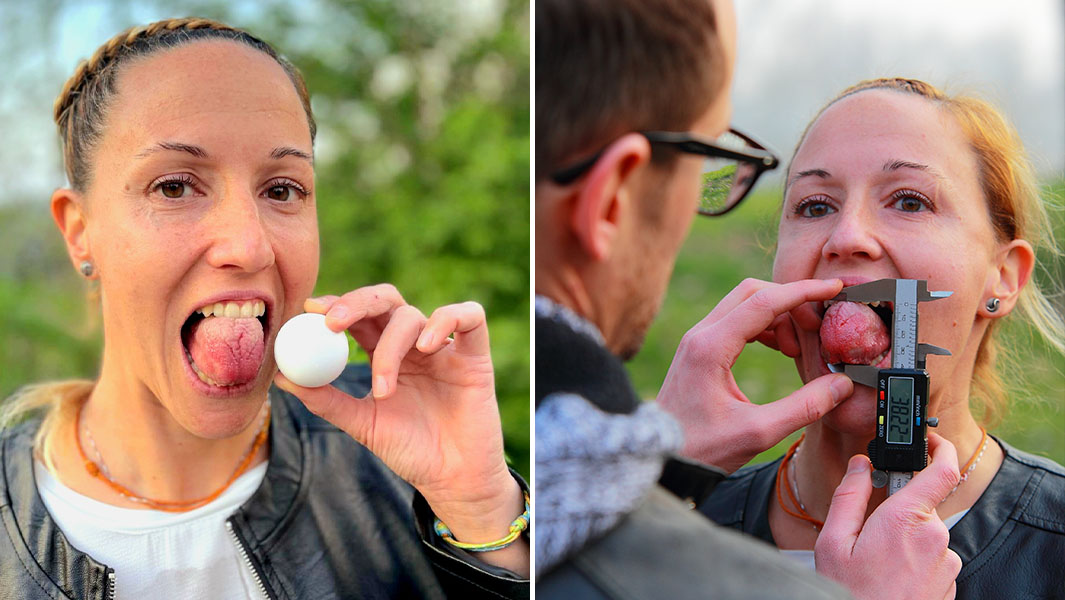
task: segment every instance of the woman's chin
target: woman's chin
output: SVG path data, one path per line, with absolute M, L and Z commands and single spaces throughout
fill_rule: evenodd
M 837 432 L 871 439 L 875 433 L 876 409 L 876 395 L 874 389 L 863 385 L 855 384 L 852 396 L 841 403 L 822 418 L 822 424 Z
M 263 404 L 267 398 L 270 380 L 261 375 L 257 380 L 241 387 L 241 393 L 229 394 L 220 397 L 214 394 L 202 394 L 199 389 L 184 388 L 183 392 L 172 397 L 168 407 L 173 417 L 190 433 L 200 438 L 218 440 L 238 435 L 250 426 L 256 426 Z

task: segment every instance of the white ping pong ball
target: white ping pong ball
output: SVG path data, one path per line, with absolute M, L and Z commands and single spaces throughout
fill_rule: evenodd
M 274 355 L 278 368 L 284 376 L 296 384 L 305 387 L 319 387 L 329 384 L 339 376 L 346 366 L 349 353 L 345 332 L 334 332 L 325 325 L 325 315 L 313 313 L 303 313 L 292 318 L 281 327 L 275 339 Z

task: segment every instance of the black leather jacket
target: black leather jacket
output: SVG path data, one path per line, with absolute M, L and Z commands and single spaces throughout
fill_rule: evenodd
M 300 599 L 351 598 L 528 598 L 530 585 L 508 571 L 487 565 L 446 545 L 431 531 L 432 516 L 424 499 L 365 448 L 327 422 L 308 412 L 294 397 L 273 387 L 269 466 L 262 485 L 246 503 L 227 520 L 227 527 L 268 598 Z M 71 546 L 48 513 L 38 493 L 33 474 L 32 440 L 39 423 L 33 420 L 3 433 L 0 439 L 0 511 L 4 527 L 0 537 L 0 599 L 63 598 L 107 600 L 111 594 L 116 575 L 112 569 Z M 351 367 L 334 385 L 360 396 L 368 390 L 369 373 L 365 367 Z
M 957 599 L 1065 599 L 1065 469 L 1052 461 L 1020 451 L 995 438 L 1004 450 L 1004 461 L 990 484 L 967 514 L 950 529 L 950 548 L 962 558 L 963 566 L 957 580 Z M 768 520 L 768 509 L 773 497 L 778 460 L 742 469 L 717 486 L 707 500 L 699 505 L 698 510 L 720 524 L 732 527 L 774 543 Z

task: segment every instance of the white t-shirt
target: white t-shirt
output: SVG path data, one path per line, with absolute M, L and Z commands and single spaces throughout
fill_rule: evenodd
M 267 462 L 248 470 L 216 499 L 203 507 L 181 513 L 115 507 L 84 496 L 65 486 L 40 463 L 35 461 L 35 477 L 43 502 L 59 527 L 73 546 L 115 570 L 115 597 L 119 599 L 240 599 L 259 600 L 263 598 L 250 566 L 244 562 L 235 539 L 226 528 L 225 520 L 250 498 L 265 477 Z
M 797 561 L 812 570 L 815 570 L 815 562 L 814 551 L 810 550 L 779 550 L 782 554 L 792 559 Z M 970 509 L 965 510 L 943 519 L 945 525 L 950 529 L 968 513 Z

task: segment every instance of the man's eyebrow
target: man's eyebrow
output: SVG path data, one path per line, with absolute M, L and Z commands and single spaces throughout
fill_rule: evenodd
M 805 177 L 815 176 L 825 180 L 832 176 L 827 170 L 821 169 L 809 169 L 797 173 L 788 181 L 788 188 L 798 180 Z
M 890 172 L 905 168 L 926 172 L 939 179 L 945 178 L 937 170 L 930 166 L 924 164 L 901 160 L 894 160 L 886 162 L 883 166 L 883 172 Z
M 290 155 L 313 163 L 313 157 L 309 154 L 301 150 L 291 147 L 277 147 L 271 152 L 270 157 L 274 159 L 280 159 Z
M 194 145 L 177 142 L 163 141 L 142 151 L 135 156 L 137 158 L 144 158 L 150 155 L 163 150 L 183 152 L 188 153 L 198 158 L 206 159 L 210 156 L 204 148 Z

